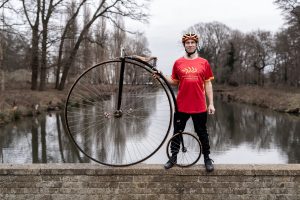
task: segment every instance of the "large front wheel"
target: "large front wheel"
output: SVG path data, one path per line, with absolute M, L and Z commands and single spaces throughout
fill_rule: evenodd
M 122 94 L 120 99 L 119 94 L 121 65 L 122 59 L 105 62 L 97 65 L 85 71 L 75 82 L 71 88 L 67 98 L 65 109 L 65 117 L 68 131 L 76 145 L 84 155 L 97 162 L 105 165 L 114 166 L 126 166 L 135 164 L 143 161 L 150 157 L 160 148 L 167 137 L 171 125 L 173 112 L 171 102 L 170 92 L 166 86 L 163 79 L 153 76 L 153 72 L 149 66 L 134 61 L 126 60 L 122 84 Z M 119 103 L 121 109 L 117 109 Z

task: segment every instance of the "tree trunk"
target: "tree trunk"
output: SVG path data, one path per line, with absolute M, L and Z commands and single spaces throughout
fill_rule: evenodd
M 80 45 L 83 40 L 84 36 L 89 29 L 90 27 L 96 19 L 96 18 L 92 20 L 85 26 L 76 42 L 76 43 L 70 54 L 70 55 L 66 61 L 63 66 L 63 73 L 62 75 L 60 84 L 58 89 L 61 90 L 63 90 L 65 86 L 65 84 L 70 67 L 73 65 L 75 57 L 76 56 Z
M 2 69 L 1 76 L 2 77 L 1 80 L 1 91 L 4 92 L 5 90 L 5 74 L 4 69 Z M 2 64 L 2 61 L 0 61 L 0 68 Z
M 30 64 L 32 71 L 31 84 L 31 88 L 32 90 L 36 90 L 38 85 L 38 77 L 39 57 L 39 28 L 40 4 L 40 0 L 36 0 L 36 4 L 37 9 L 35 15 L 35 22 L 33 23 L 31 22 L 27 7 L 26 8 L 25 0 L 22 0 L 23 7 L 26 18 L 30 26 L 32 31 L 32 35 L 31 44 L 32 45 L 31 50 L 31 57 Z M 31 6 L 35 6 L 36 5 L 31 5 Z
M 40 91 L 44 91 L 46 87 L 46 83 L 47 65 L 47 40 L 48 34 L 47 25 L 47 21 L 46 24 L 43 24 L 42 41 L 42 47 L 41 64 L 40 81 L 40 85 L 39 89 Z
M 32 90 L 36 90 L 38 85 L 38 75 L 39 59 L 38 54 L 39 56 L 38 43 L 39 38 L 38 33 L 38 27 L 34 27 L 32 30 L 32 44 L 31 61 L 31 67 L 32 71 L 31 84 L 31 88 Z
M 5 88 L 5 73 L 3 61 L 3 55 L 4 53 L 3 48 L 2 41 L 0 41 L 0 69 L 2 69 L 1 76 L 2 77 L 1 80 L 1 91 L 4 92 Z
M 60 74 L 62 65 L 63 50 L 65 42 L 66 37 L 68 33 L 68 32 L 73 31 L 74 39 L 76 36 L 76 17 L 77 17 L 81 7 L 82 7 L 87 0 L 82 0 L 76 10 L 74 2 L 71 3 L 71 8 L 70 19 L 68 20 L 61 37 L 61 41 L 59 47 L 59 52 L 57 64 L 56 74 L 56 78 L 55 89 L 59 89 L 60 79 Z M 69 33 L 69 38 L 71 33 Z M 73 44 L 72 46 L 74 46 Z
M 81 38 L 80 43 L 78 40 L 77 42 L 69 57 L 65 63 L 64 62 L 63 69 L 63 73 L 61 79 L 61 81 L 59 85 L 59 90 L 63 90 L 65 86 L 65 84 L 69 70 L 71 66 L 72 65 L 73 65 L 75 57 L 79 48 L 80 44 L 82 40 Z
M 55 85 L 55 89 L 58 89 L 59 87 L 60 73 L 61 69 L 61 65 L 62 51 L 62 47 L 61 49 L 60 47 L 59 52 L 57 67 L 56 72 Z M 63 45 L 62 42 L 61 44 Z

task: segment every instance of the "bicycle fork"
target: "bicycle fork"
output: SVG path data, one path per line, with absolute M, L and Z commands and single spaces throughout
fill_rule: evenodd
M 118 93 L 116 105 L 116 112 L 115 110 L 114 115 L 116 118 L 120 118 L 122 116 L 121 103 L 122 99 L 123 83 L 124 78 L 125 64 L 125 59 L 123 56 L 121 59 L 121 65 L 119 81 Z
M 180 137 L 180 141 L 182 144 L 182 152 L 185 152 L 183 153 L 187 152 L 187 149 L 184 144 L 183 135 L 181 134 L 178 136 Z

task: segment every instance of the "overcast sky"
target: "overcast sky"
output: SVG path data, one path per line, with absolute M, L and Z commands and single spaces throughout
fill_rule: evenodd
M 183 55 L 182 47 L 179 42 L 183 31 L 195 24 L 202 22 L 210 22 L 217 21 L 222 23 L 233 29 L 237 29 L 243 32 L 248 32 L 259 29 L 264 30 L 268 30 L 274 32 L 278 31 L 284 24 L 284 20 L 280 10 L 273 4 L 273 0 L 193 0 L 152 0 L 150 11 L 151 16 L 149 21 L 150 23 L 141 27 L 149 41 L 149 47 L 153 55 L 159 57 L 158 65 L 166 75 L 170 73 L 174 62 L 177 58 Z

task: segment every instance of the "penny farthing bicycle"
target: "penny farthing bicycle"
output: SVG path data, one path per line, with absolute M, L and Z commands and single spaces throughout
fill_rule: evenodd
M 173 119 L 173 112 L 177 110 L 175 96 L 170 86 L 164 76 L 159 73 L 155 67 L 156 61 L 154 57 L 146 58 L 138 56 L 123 56 L 116 59 L 103 62 L 92 67 L 83 72 L 77 79 L 72 86 L 68 94 L 65 109 L 65 120 L 69 134 L 79 150 L 86 156 L 92 160 L 101 164 L 111 166 L 130 166 L 141 162 L 152 156 L 164 143 L 170 131 Z M 191 166 L 197 162 L 201 155 L 201 145 L 199 140 L 193 135 L 189 133 L 179 133 L 170 139 L 167 146 L 167 156 L 171 156 L 170 147 L 171 141 L 180 148 L 176 165 L 184 167 Z

